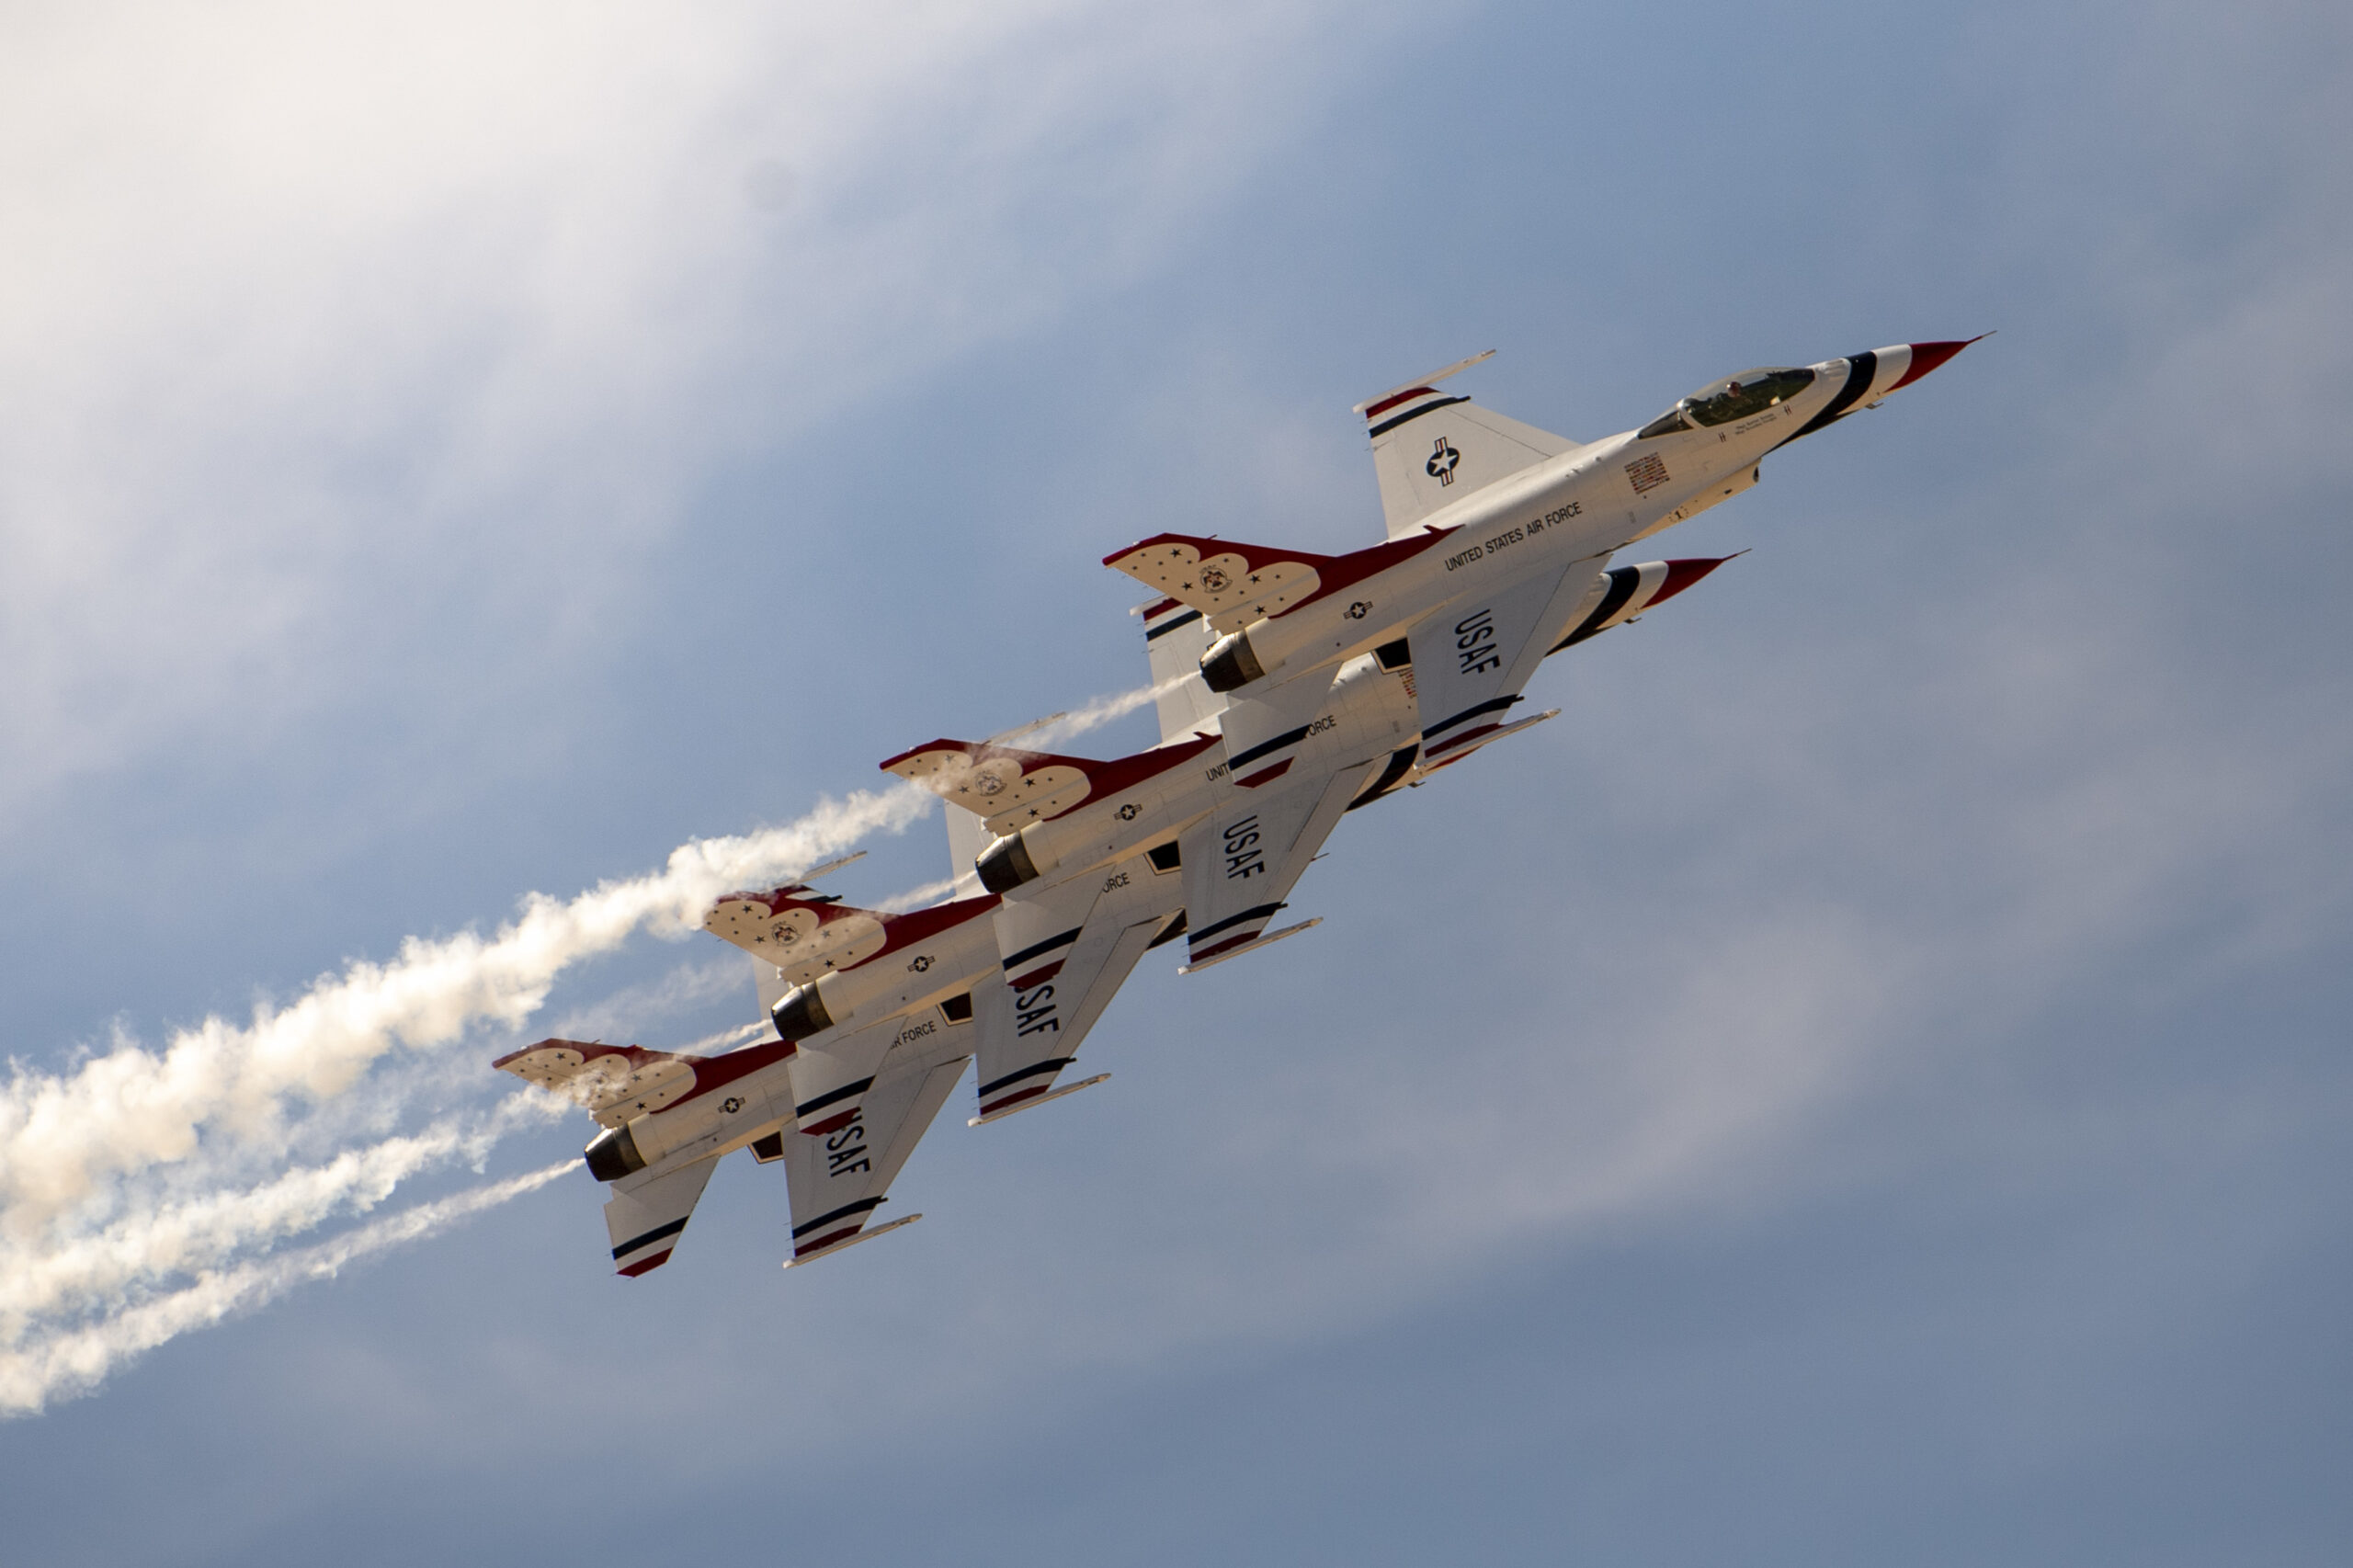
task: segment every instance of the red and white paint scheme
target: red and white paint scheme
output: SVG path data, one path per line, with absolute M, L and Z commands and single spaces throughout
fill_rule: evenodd
M 1221 740 L 1212 727 L 1131 756 L 1104 761 L 985 743 L 937 740 L 885 760 L 883 769 L 928 788 L 951 804 L 949 835 L 954 871 L 1004 898 L 991 919 L 1002 971 L 976 985 L 979 1125 L 1102 1082 L 1102 1076 L 1057 1086 L 1083 1040 L 1145 949 L 1165 935 L 1181 910 L 1181 892 L 1174 874 L 1176 835 L 1226 793 Z
M 1903 345 L 1801 367 L 1760 367 L 1705 386 L 1642 427 L 1583 444 L 1480 409 L 1440 386 L 1483 354 L 1362 403 L 1388 534 L 1384 542 L 1337 556 L 1164 532 L 1105 558 L 1159 596 L 1141 609 L 1162 744 L 1108 762 L 989 742 L 931 741 L 881 765 L 947 800 L 951 865 L 985 892 L 904 915 L 857 909 L 800 883 L 719 899 L 704 926 L 750 954 L 776 1040 L 710 1057 L 549 1039 L 494 1065 L 574 1100 L 603 1125 L 585 1162 L 614 1190 L 606 1210 L 617 1269 L 641 1275 L 668 1260 L 717 1160 L 740 1146 L 787 1168 L 796 1265 L 919 1219 L 869 1224 L 906 1158 L 974 1058 L 982 1123 L 1101 1082 L 1060 1083 L 1080 1045 L 1147 949 L 1184 937 L 1189 974 L 1267 946 L 1318 922 L 1268 928 L 1344 814 L 1431 777 L 1556 713 L 1512 716 L 1540 663 L 1679 596 L 1732 558 L 1610 562 L 1627 546 L 1753 487 L 1765 455 L 1910 386 L 1969 345 L 1945 341 Z
M 1225 771 L 1219 735 L 1204 733 L 1108 762 L 991 744 L 938 739 L 886 759 L 880 767 L 932 790 L 949 802 L 980 816 L 992 842 L 972 866 L 985 890 L 1001 895 L 1042 878 L 1065 879 L 1095 871 L 1171 839 L 1187 823 L 1209 810 L 1222 792 Z
M 995 981 L 998 962 L 988 918 L 998 902 L 991 896 L 898 915 L 852 908 L 796 883 L 764 894 L 731 894 L 713 907 L 705 923 L 766 965 L 779 1039 L 709 1057 L 552 1039 L 499 1059 L 494 1065 L 581 1104 L 606 1128 L 583 1156 L 592 1175 L 613 1187 L 606 1212 L 617 1270 L 634 1278 L 667 1262 L 719 1157 L 749 1146 L 760 1162 L 784 1164 L 793 1215 L 794 1262 L 806 1262 L 920 1217 L 869 1229 L 867 1222 L 974 1051 L 974 984 Z
M 497 1059 L 492 1066 L 578 1103 L 605 1129 L 584 1155 L 591 1173 L 613 1187 L 606 1212 L 617 1272 L 635 1278 L 667 1262 L 718 1158 L 765 1138 L 776 1142 L 793 1119 L 788 1066 L 795 1047 L 780 1040 L 709 1058 L 551 1038 Z
M 972 979 L 995 962 L 986 918 L 999 902 L 992 893 L 897 915 L 864 910 L 810 894 L 805 887 L 790 886 L 764 893 L 738 892 L 723 895 L 706 915 L 703 928 L 774 967 L 790 989 L 770 1011 L 780 1038 L 798 1041 L 835 1028 L 870 1023 L 926 1006 L 969 987 Z
M 804 1135 L 827 1135 L 854 1119 L 889 1051 L 914 1043 L 947 1021 L 962 1022 L 972 1017 L 970 993 L 997 968 L 999 958 L 989 916 L 1000 901 L 991 894 L 898 915 L 869 911 L 811 896 L 804 886 L 790 886 L 766 893 L 734 892 L 721 898 L 705 917 L 705 928 L 773 967 L 787 989 L 769 1013 L 779 1038 L 801 1045 L 790 1070 L 798 1123 Z
M 1105 557 L 1105 563 L 1201 613 L 1219 634 L 1199 665 L 1211 689 L 1249 697 L 1370 651 L 1410 631 L 1469 621 L 1480 608 L 1491 610 L 1491 654 L 1511 668 L 1530 639 L 1553 634 L 1534 657 L 1560 640 L 1576 601 L 1615 551 L 1748 488 L 1765 454 L 1908 386 L 1968 346 L 1961 341 L 1901 345 L 1807 366 L 1751 369 L 1704 387 L 1643 427 L 1585 445 L 1506 419 L 1437 387 L 1473 358 L 1364 403 L 1390 539 L 1340 557 L 1165 532 Z M 1424 703 L 1433 723 L 1459 714 Z

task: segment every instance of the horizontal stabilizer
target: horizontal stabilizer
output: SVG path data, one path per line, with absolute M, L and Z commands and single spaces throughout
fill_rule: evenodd
M 1421 534 L 1336 556 L 1165 532 L 1106 557 L 1103 563 L 1203 614 L 1217 632 L 1235 631 L 1259 619 L 1283 614 L 1359 582 L 1430 547 L 1442 534 Z
M 779 970 L 790 985 L 806 984 L 824 973 L 851 967 L 880 953 L 886 940 L 882 916 L 813 894 L 804 884 L 792 884 L 764 892 L 743 892 L 725 894 L 705 915 L 703 928 Z
M 883 761 L 881 769 L 908 779 L 984 818 L 989 833 L 1000 836 L 1071 811 L 1088 801 L 1114 795 L 1196 756 L 1216 743 L 1212 737 L 1195 737 L 1110 761 L 1022 750 L 992 744 L 938 739 Z
M 764 892 L 740 892 L 724 894 L 705 915 L 703 928 L 777 968 L 789 985 L 808 985 L 828 972 L 848 970 L 892 950 L 922 941 L 995 907 L 994 896 L 961 900 L 899 914 L 859 909 L 825 895 L 812 895 L 805 885 L 794 884 Z
M 617 1273 L 636 1278 L 667 1262 L 718 1161 L 714 1155 L 649 1179 L 642 1175 L 617 1184 L 605 1210 Z
M 822 877 L 842 869 L 866 857 L 868 851 L 859 848 L 801 872 L 796 880 L 801 884 L 808 884 Z
M 794 1055 L 795 1046 L 775 1040 L 711 1056 L 676 1054 L 641 1048 L 550 1039 L 496 1059 L 492 1065 L 574 1102 L 607 1129 L 620 1128 L 640 1117 L 671 1109 L 739 1082 Z
M 696 1087 L 696 1068 L 707 1060 L 628 1046 L 550 1039 L 496 1059 L 491 1065 L 570 1100 L 589 1111 L 601 1125 L 618 1127 L 635 1116 L 663 1108 L 688 1095 Z

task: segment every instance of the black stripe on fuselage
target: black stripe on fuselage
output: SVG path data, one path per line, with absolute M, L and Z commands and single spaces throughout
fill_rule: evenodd
M 1869 388 L 1876 375 L 1876 356 L 1874 351 L 1864 351 L 1850 358 L 1850 373 L 1847 383 L 1822 410 L 1794 434 L 1777 445 L 1785 445 L 1824 427 L 1847 414 Z
M 1375 438 L 1421 415 L 1439 408 L 1470 401 L 1467 396 L 1456 395 L 1438 399 L 1389 419 L 1372 426 L 1369 434 L 1370 438 Z
M 979 1097 L 984 1099 L 1006 1086 L 1040 1074 L 1056 1073 L 1074 1060 L 1072 1056 L 1045 1060 L 982 1085 L 977 1092 Z
M 1286 906 L 1278 903 L 1253 907 L 1200 929 L 1190 933 L 1192 943 L 1196 945 L 1230 928 L 1253 919 L 1267 919 Z
M 1622 567 L 1612 569 L 1605 574 L 1610 582 L 1600 604 L 1578 627 L 1547 653 L 1556 653 L 1596 633 L 1598 629 L 1622 608 L 1639 585 L 1640 568 Z
M 1229 769 L 1237 772 L 1253 760 L 1306 739 L 1311 725 L 1302 725 L 1247 750 L 1229 759 Z
M 870 1076 L 837 1088 L 796 1107 L 796 1114 L 804 1118 L 813 1112 L 838 1102 L 863 1093 L 872 1085 L 874 1079 Z
M 1509 696 L 1488 700 L 1457 713 L 1435 725 L 1426 727 L 1424 733 L 1425 740 L 1483 714 L 1504 710 L 1523 699 L 1518 696 Z
M 842 1207 L 792 1229 L 791 1234 L 796 1240 L 812 1232 L 852 1215 L 870 1211 L 887 1199 L 879 1196 L 862 1199 Z
M 1374 784 L 1346 808 L 1348 812 L 1370 803 L 1393 790 L 1398 782 L 1411 767 L 1418 753 L 1417 746 L 1408 745 L 1392 753 Z
M 1008 969 L 1060 947 L 1074 943 L 1082 928 L 1075 927 L 1031 946 L 1004 960 L 1004 965 Z
M 682 1217 L 636 1237 L 613 1248 L 612 1256 L 617 1262 L 631 1252 L 640 1250 L 653 1243 L 680 1233 L 688 1222 L 687 1217 Z
M 1147 628 L 1146 638 L 1148 642 L 1201 619 L 1201 612 L 1198 609 L 1192 609 L 1184 614 L 1171 619 L 1157 626 Z

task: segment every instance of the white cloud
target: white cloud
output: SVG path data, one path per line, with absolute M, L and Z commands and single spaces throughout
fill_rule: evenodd
M 119 767 L 190 736 L 261 745 L 289 715 L 360 687 L 394 705 L 437 659 L 494 684 L 562 658 L 712 460 L 835 412 L 870 390 L 1129 274 L 1200 199 L 1245 175 L 1254 143 L 1297 111 L 1298 93 L 1273 93 L 1307 12 L 1236 6 L 1176 14 L 1036 0 L 1027 5 L 671 8 L 542 5 L 62 8 L 12 24 L 0 70 L 0 655 L 11 669 L 0 721 L 16 740 L 0 768 L 0 812 L 15 812 L 67 777 Z M 494 656 L 434 630 L 454 613 L 502 638 Z

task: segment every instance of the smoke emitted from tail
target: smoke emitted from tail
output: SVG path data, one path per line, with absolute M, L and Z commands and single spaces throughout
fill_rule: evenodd
M 1161 696 L 1196 676 L 1189 671 L 1172 679 L 1096 699 L 1075 710 L 1059 712 L 991 737 L 990 744 L 1011 745 L 1017 741 L 1023 749 L 1035 749 L 1096 729 L 1156 702 Z M 976 872 L 966 864 L 949 878 L 926 883 L 878 902 L 873 907 L 888 913 L 899 913 L 928 905 L 951 896 L 972 896 L 982 891 Z
M 514 1028 L 541 1006 L 564 968 L 618 948 L 641 930 L 676 937 L 696 931 L 710 902 L 730 888 L 797 871 L 878 831 L 902 829 L 929 810 L 932 796 L 907 785 L 825 803 L 796 823 L 750 835 L 688 843 L 655 875 L 604 883 L 566 902 L 533 893 L 495 934 L 408 940 L 391 962 L 354 961 L 283 1007 L 261 1004 L 243 1027 L 216 1017 L 176 1031 L 160 1052 L 119 1035 L 107 1051 L 53 1074 L 16 1062 L 0 1094 L 0 1415 L 38 1412 L 53 1396 L 86 1391 L 123 1359 L 180 1333 L 258 1305 L 296 1284 L 528 1189 L 567 1165 L 398 1213 L 297 1254 L 267 1255 L 324 1222 L 373 1210 L 404 1179 L 458 1162 L 479 1167 L 493 1143 L 521 1122 L 563 1114 L 562 1103 L 517 1096 L 491 1111 L 447 1114 L 422 1131 L 392 1135 L 402 1108 L 446 1051 L 479 1024 Z
M 347 1266 L 402 1244 L 425 1238 L 476 1213 L 535 1189 L 575 1169 L 577 1162 L 566 1160 L 532 1172 L 406 1209 L 313 1245 L 229 1267 L 204 1271 L 181 1287 L 138 1301 L 79 1325 L 32 1334 L 0 1347 L 0 1416 L 36 1414 L 53 1400 L 91 1391 L 121 1363 L 181 1335 L 258 1308 L 304 1282 L 332 1278 Z
M 1013 736 L 1019 736 L 1025 748 L 1036 748 L 1093 730 L 1156 702 L 1160 696 L 1199 676 L 1189 670 L 1171 680 L 1096 699 L 1077 709 L 1057 714 L 997 739 L 1009 742 Z
M 259 1005 L 243 1028 L 216 1017 L 177 1032 L 160 1055 L 129 1041 L 63 1075 L 17 1069 L 0 1096 L 0 1247 L 19 1244 L 104 1195 L 108 1179 L 195 1155 L 208 1129 L 250 1142 L 276 1139 L 291 1101 L 325 1101 L 347 1091 L 380 1058 L 399 1047 L 419 1051 L 451 1045 L 473 1023 L 518 1024 L 540 1006 L 559 972 L 577 960 L 613 950 L 642 928 L 672 935 L 695 930 L 708 903 L 729 888 L 801 867 L 879 830 L 902 828 L 927 810 L 929 796 L 905 787 L 826 803 L 797 823 L 745 836 L 698 841 L 676 849 L 662 873 L 603 884 L 565 903 L 533 893 L 517 917 L 487 938 L 471 931 L 432 941 L 411 937 L 391 963 L 357 960 L 283 1008 Z
M 574 1161 L 385 1215 L 295 1251 L 284 1248 L 322 1226 L 372 1215 L 404 1181 L 458 1164 L 481 1170 L 493 1146 L 518 1126 L 566 1116 L 563 1101 L 532 1094 L 438 1113 L 421 1131 L 395 1131 L 404 1107 L 430 1083 L 447 1086 L 444 1052 L 479 1025 L 514 1028 L 538 1010 L 566 967 L 617 949 L 639 932 L 683 938 L 721 892 L 801 871 L 880 831 L 900 831 L 930 810 L 933 795 L 909 784 L 829 802 L 782 828 L 681 846 L 660 873 L 601 885 L 564 902 L 534 893 L 494 934 L 408 940 L 391 962 L 354 961 L 283 1007 L 262 1003 L 244 1026 L 215 1017 L 175 1032 L 161 1052 L 119 1035 L 106 1051 L 54 1074 L 16 1063 L 0 1094 L 0 1417 L 27 1415 L 94 1388 L 123 1362 L 179 1335 L 259 1307 L 300 1284 L 526 1192 L 573 1168 Z M 710 988 L 708 964 L 609 999 L 597 1012 L 664 1011 Z M 1149 687 L 1104 698 L 1029 728 L 1042 736 L 1081 733 L 1154 701 Z M 700 1043 L 723 1046 L 764 1023 Z

